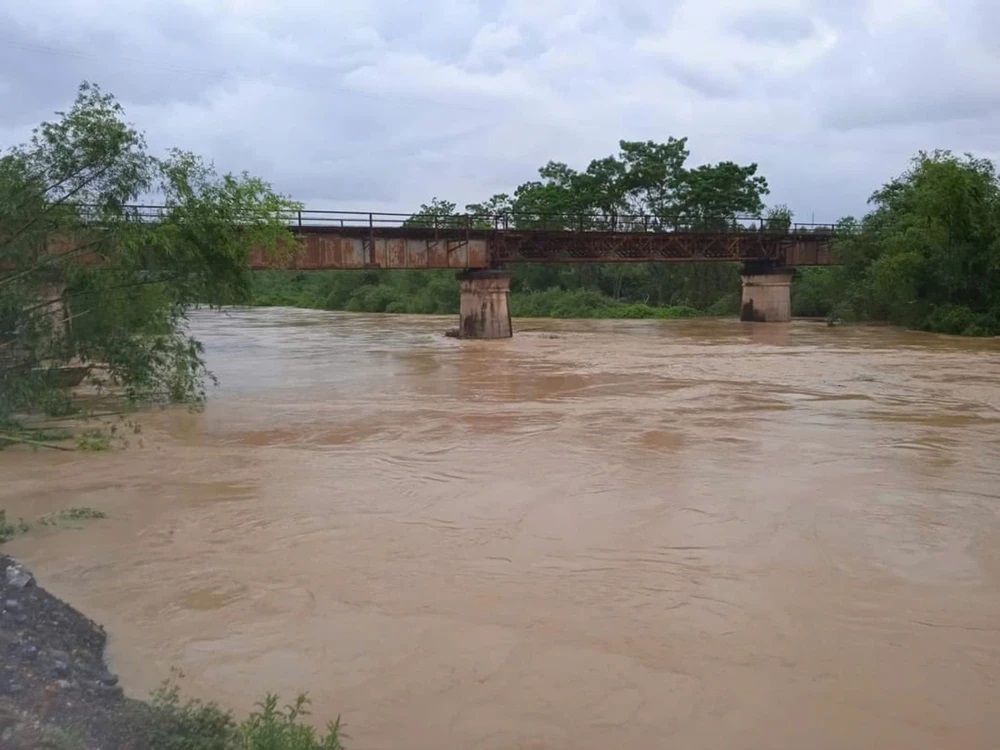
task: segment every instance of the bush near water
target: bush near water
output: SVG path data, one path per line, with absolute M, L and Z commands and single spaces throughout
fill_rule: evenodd
M 254 275 L 254 304 L 261 306 L 286 306 L 370 313 L 457 314 L 459 309 L 459 283 L 451 271 L 390 271 L 380 272 L 328 271 L 308 272 L 262 271 Z M 515 317 L 598 318 L 682 318 L 705 314 L 705 310 L 683 301 L 688 298 L 682 291 L 672 294 L 675 304 L 648 304 L 648 297 L 629 294 L 617 299 L 597 289 L 555 286 L 536 290 L 528 288 L 521 277 L 512 283 L 511 312 Z M 709 295 L 708 314 L 729 314 L 738 311 L 738 293 L 730 292 Z

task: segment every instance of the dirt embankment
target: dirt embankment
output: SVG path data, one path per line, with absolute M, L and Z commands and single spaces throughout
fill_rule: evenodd
M 0 748 L 7 750 L 139 750 L 145 746 L 140 727 L 144 704 L 125 698 L 115 675 L 109 671 L 104 661 L 105 633 L 103 628 L 38 586 L 29 572 L 11 558 L 0 554 L 0 736 Z

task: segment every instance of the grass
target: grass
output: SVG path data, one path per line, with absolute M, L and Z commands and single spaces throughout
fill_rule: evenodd
M 112 443 L 112 437 L 110 433 L 99 430 L 88 430 L 79 435 L 76 440 L 78 449 L 82 450 L 99 451 L 110 450 Z
M 0 543 L 8 541 L 29 531 L 31 526 L 22 519 L 18 519 L 17 523 L 11 523 L 7 521 L 6 512 L 4 509 L 0 509 Z
M 93 519 L 100 519 L 107 518 L 107 513 L 86 506 L 68 508 L 39 517 L 36 522 L 39 526 L 54 527 L 58 526 L 80 528 L 83 522 Z M 9 541 L 30 531 L 33 526 L 22 518 L 15 523 L 7 521 L 5 509 L 0 509 L 0 543 Z
M 104 512 L 87 507 L 72 507 L 53 513 L 45 514 L 37 520 L 39 524 L 45 526 L 55 526 L 64 523 L 71 523 L 86 520 L 108 518 Z
M 268 694 L 247 717 L 240 721 L 215 703 L 195 700 L 181 701 L 177 687 L 168 680 L 153 693 L 149 702 L 129 701 L 119 709 L 110 708 L 116 730 L 129 747 L 140 747 L 144 750 L 345 750 L 342 742 L 345 737 L 340 717 L 327 723 L 325 731 L 319 731 L 302 720 L 309 716 L 307 695 L 301 693 L 292 704 L 281 707 L 277 695 Z M 79 750 L 84 747 L 84 726 L 67 727 L 58 725 L 30 711 L 22 711 L 11 701 L 0 698 L 0 747 L 15 750 Z
M 143 720 L 148 732 L 150 750 L 343 750 L 343 726 L 339 717 L 327 723 L 325 731 L 320 733 L 312 726 L 301 721 L 309 715 L 307 694 L 300 694 L 292 704 L 280 708 L 278 695 L 269 694 L 257 705 L 257 710 L 238 723 L 232 713 L 222 709 L 215 703 L 190 699 L 181 703 L 178 687 L 167 680 L 152 696 L 149 706 L 149 715 Z
M 35 450 L 46 448 L 64 451 L 106 451 L 114 448 L 125 449 L 130 446 L 130 436 L 136 436 L 138 447 L 144 447 L 141 424 L 120 414 L 105 415 L 106 416 L 118 416 L 114 423 L 102 423 L 100 427 L 93 427 L 80 432 L 74 432 L 65 428 L 41 427 L 30 427 L 14 422 L 7 422 L 0 424 L 0 450 L 11 445 L 23 445 Z M 96 418 L 82 413 L 73 415 L 73 419 L 83 421 Z

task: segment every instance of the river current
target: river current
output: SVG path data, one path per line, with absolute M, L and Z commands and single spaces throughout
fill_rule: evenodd
M 261 309 L 196 313 L 192 325 L 220 382 L 201 412 L 177 408 L 143 412 L 125 450 L 68 453 L 0 451 L 0 505 L 16 518 L 83 504 L 109 514 L 78 529 L 38 529 L 4 547 L 31 567 L 42 584 L 108 628 L 110 663 L 128 693 L 142 698 L 177 666 L 183 691 L 245 712 L 269 690 L 288 700 L 308 690 L 317 724 L 341 713 L 352 750 L 665 748 L 795 750 L 997 748 L 1000 734 L 1000 341 L 953 338 L 878 327 L 827 327 L 821 323 L 743 324 L 736 321 L 516 321 L 513 340 L 460 341 L 442 336 L 452 319 Z

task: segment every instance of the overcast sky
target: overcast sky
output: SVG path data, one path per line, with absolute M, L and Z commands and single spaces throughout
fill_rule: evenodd
M 89 79 L 115 94 L 154 147 L 181 146 L 211 158 L 220 170 L 250 170 L 313 208 L 408 211 L 436 195 L 463 205 L 518 186 L 550 158 L 583 169 L 590 159 L 616 152 L 618 140 L 689 136 L 690 165 L 727 159 L 757 163 L 772 187 L 768 203 L 787 203 L 800 221 L 825 221 L 863 212 L 870 192 L 903 169 L 916 150 L 944 148 L 1000 159 L 1000 0 L 217 0 L 2 0 L 0 9 L 0 144 L 22 142 L 32 126 L 71 102 L 79 81 Z

